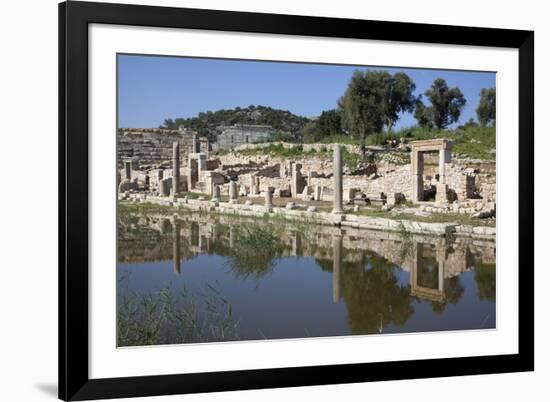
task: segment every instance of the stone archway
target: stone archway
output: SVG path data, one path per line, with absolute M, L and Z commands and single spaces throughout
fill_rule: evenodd
M 434 139 L 430 140 L 414 141 L 410 142 L 411 147 L 412 187 L 412 202 L 423 201 L 424 191 L 424 153 L 428 152 L 439 151 L 439 177 L 436 189 L 436 203 L 442 203 L 447 202 L 447 187 L 445 173 L 445 164 L 450 162 L 452 145 L 452 142 L 446 139 Z

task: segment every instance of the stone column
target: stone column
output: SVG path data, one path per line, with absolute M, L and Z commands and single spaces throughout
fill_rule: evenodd
M 445 149 L 440 149 L 439 154 L 439 180 L 436 186 L 436 203 L 443 203 L 447 202 L 447 191 L 448 187 L 446 183 L 445 170 L 446 153 Z
M 198 162 L 193 156 L 189 155 L 188 160 L 188 182 L 187 186 L 188 190 L 189 191 L 195 188 L 195 184 L 198 180 Z
M 271 212 L 273 208 L 273 199 L 272 201 L 273 194 L 270 188 L 268 188 L 265 192 L 265 206 L 268 211 Z
M 180 224 L 178 220 L 174 217 L 173 224 L 173 272 L 177 274 L 181 274 L 181 270 L 180 239 Z
M 342 236 L 339 234 L 333 236 L 333 277 L 332 275 L 333 283 L 333 302 L 336 303 L 340 300 L 341 296 L 341 275 L 342 253 Z
M 291 196 L 294 198 L 298 198 L 301 192 L 302 176 L 301 172 L 298 168 L 299 164 L 294 164 L 293 169 L 291 184 Z
M 234 181 L 230 181 L 229 186 L 229 202 L 231 203 L 235 203 L 237 200 L 237 183 Z
M 172 187 L 173 195 L 175 196 L 179 194 L 180 184 L 180 161 L 179 142 L 174 142 L 173 145 L 172 170 L 173 168 L 172 181 Z
M 132 170 L 132 162 L 130 161 L 124 161 L 125 179 L 127 180 L 131 180 Z
M 445 173 L 445 169 L 446 153 L 445 149 L 440 149 L 439 154 L 439 183 L 445 184 L 446 182 Z
M 213 196 L 212 201 L 219 202 L 220 198 L 220 186 L 217 184 L 215 184 L 213 188 Z
M 423 153 L 417 150 L 413 150 L 411 154 L 412 176 L 412 200 L 415 202 L 423 200 L 423 179 L 424 161 L 424 157 Z
M 334 204 L 332 213 L 337 214 L 343 214 L 342 199 L 343 186 L 342 169 L 342 152 L 340 144 L 334 144 L 334 156 L 333 160 L 334 170 L 333 177 L 334 175 Z
M 257 194 L 256 177 L 252 175 L 250 177 L 250 187 L 249 194 L 251 195 L 255 195 Z
M 155 171 L 155 175 L 153 176 L 155 179 L 158 192 L 160 195 L 161 182 L 163 178 L 164 171 L 161 169 L 159 169 Z
M 320 185 L 316 185 L 314 188 L 314 200 L 316 201 L 320 201 L 321 199 L 321 187 Z

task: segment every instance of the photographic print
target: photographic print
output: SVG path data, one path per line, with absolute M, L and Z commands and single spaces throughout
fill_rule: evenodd
M 117 213 L 117 347 L 341 336 L 353 336 L 442 331 L 486 331 L 496 327 L 496 72 L 424 69 L 395 66 L 370 66 L 117 54 L 117 164 L 116 169 Z

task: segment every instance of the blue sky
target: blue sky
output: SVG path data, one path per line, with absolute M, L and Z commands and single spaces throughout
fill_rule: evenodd
M 385 69 L 392 73 L 404 70 L 416 83 L 416 94 L 421 94 L 429 87 L 435 78 L 444 78 L 450 86 L 458 86 L 463 92 L 467 102 L 458 124 L 462 124 L 475 114 L 481 88 L 496 87 L 496 77 L 495 73 L 378 67 L 374 66 L 353 66 L 249 61 L 130 55 L 118 55 L 119 127 L 157 127 L 167 118 L 192 117 L 201 112 L 253 105 L 262 105 L 290 111 L 295 114 L 310 117 L 319 115 L 322 111 L 335 108 L 339 97 L 343 94 L 354 69 Z M 396 128 L 413 125 L 416 121 L 411 114 L 404 114 L 396 124 Z

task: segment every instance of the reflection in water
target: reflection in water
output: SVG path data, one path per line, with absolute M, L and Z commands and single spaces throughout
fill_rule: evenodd
M 181 268 L 180 245 L 180 241 L 181 237 L 180 228 L 180 223 L 178 219 L 174 218 L 173 221 L 173 226 L 174 232 L 172 236 L 173 240 L 173 272 L 177 274 L 181 274 Z
M 341 280 L 342 251 L 342 237 L 339 233 L 333 236 L 333 292 L 333 302 L 335 303 L 339 301 L 341 297 L 341 290 L 340 286 Z
M 380 232 L 268 221 L 247 220 L 221 216 L 182 215 L 177 218 L 154 215 L 134 215 L 124 214 L 119 223 L 118 243 L 119 311 L 129 296 L 160 295 L 159 288 L 170 295 L 186 291 L 186 305 L 179 301 L 173 310 L 193 308 L 197 315 L 188 319 L 201 321 L 202 314 L 209 314 L 209 331 L 217 333 L 216 337 L 202 336 L 170 338 L 186 322 L 163 317 L 158 343 L 217 341 L 222 340 L 276 338 L 491 328 L 495 328 L 495 245 L 489 242 L 421 236 L 402 237 L 399 233 Z M 199 289 L 214 288 L 215 299 L 224 305 L 223 312 L 212 313 L 216 301 L 206 300 Z M 234 329 L 231 336 L 216 326 L 215 319 Z M 170 308 L 158 301 L 155 306 L 164 306 L 157 314 L 169 314 Z M 133 328 L 142 325 L 138 319 L 133 319 Z M 141 344 L 137 340 L 124 344 Z M 137 314 L 144 321 L 144 312 Z

